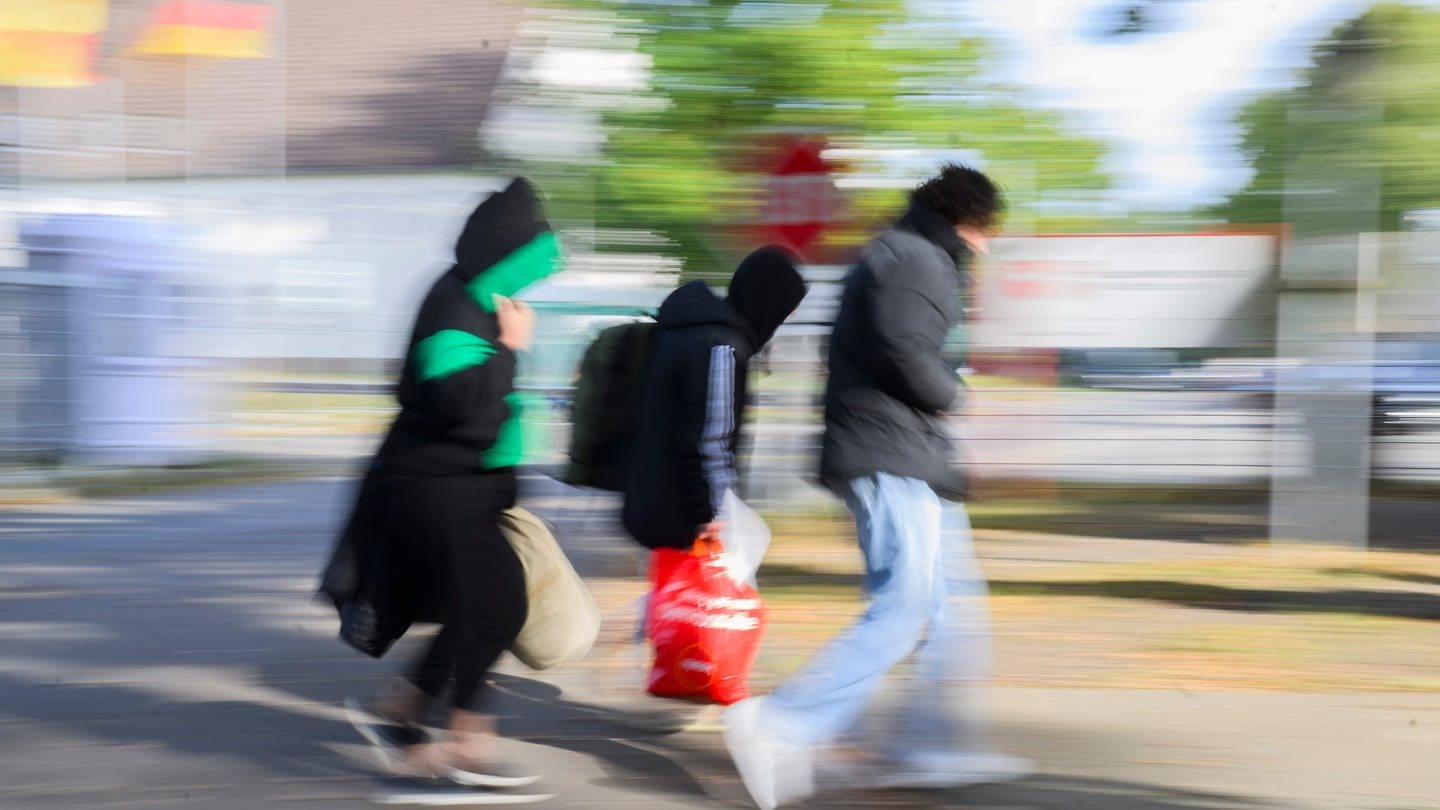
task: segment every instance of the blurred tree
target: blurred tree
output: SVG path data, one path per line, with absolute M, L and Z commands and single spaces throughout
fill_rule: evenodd
M 1365 184 L 1378 183 L 1378 228 L 1397 230 L 1406 211 L 1440 205 L 1440 66 L 1440 11 L 1387 1 L 1338 27 L 1329 38 L 1314 47 L 1314 60 L 1299 89 L 1266 94 L 1243 109 L 1238 118 L 1243 133 L 1242 148 L 1256 172 L 1247 186 L 1230 197 L 1216 212 L 1234 223 L 1295 222 L 1305 232 L 1365 231 L 1376 225 L 1376 211 L 1362 211 L 1347 182 L 1330 182 L 1335 178 L 1369 177 Z
M 990 80 L 983 70 L 997 56 L 974 36 L 966 36 L 953 16 L 926 16 L 909 0 L 690 0 L 566 0 L 570 15 L 606 16 L 610 38 L 604 48 L 619 42 L 648 60 L 648 78 L 627 104 L 609 104 L 598 114 L 605 136 L 596 160 L 568 162 L 548 187 L 558 213 L 581 211 L 599 229 L 643 229 L 662 234 L 690 274 L 721 273 L 733 266 L 732 246 L 715 234 L 754 217 L 759 200 L 757 143 L 776 132 L 812 133 L 879 159 L 919 149 L 921 166 L 937 164 L 947 155 L 974 156 L 1011 189 L 1012 207 L 1032 222 L 1038 198 L 1052 201 L 1106 186 L 1098 165 L 1104 149 L 1097 141 L 1067 134 L 1058 115 L 1020 107 L 1017 92 Z M 889 187 L 849 189 L 850 224 L 829 235 L 838 244 L 856 244 L 876 219 L 892 215 L 904 199 L 892 182 Z M 573 96 L 575 103 L 594 103 L 593 97 Z

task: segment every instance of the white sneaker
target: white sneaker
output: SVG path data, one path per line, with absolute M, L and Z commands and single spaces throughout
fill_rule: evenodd
M 919 752 L 906 755 L 896 760 L 891 770 L 881 775 L 876 785 L 883 788 L 947 789 L 979 784 L 1007 782 L 1022 779 L 1034 771 L 1032 762 L 996 752 Z
M 770 810 L 784 804 L 804 799 L 814 794 L 813 758 L 808 748 L 784 744 L 775 740 L 761 730 L 760 719 L 763 713 L 764 699 L 752 698 L 733 705 L 726 710 L 724 736 L 725 742 L 743 782 L 753 801 L 762 810 Z
M 744 785 L 755 804 L 762 810 L 773 810 L 777 805 L 775 794 L 775 761 L 772 747 L 759 735 L 759 713 L 764 700 L 757 698 L 751 698 L 733 705 L 726 710 L 724 737 L 725 743 Z
M 774 768 L 774 795 L 777 806 L 781 806 L 810 798 L 816 791 L 814 773 L 814 751 L 806 747 L 789 746 L 781 744 L 772 746 L 776 764 Z

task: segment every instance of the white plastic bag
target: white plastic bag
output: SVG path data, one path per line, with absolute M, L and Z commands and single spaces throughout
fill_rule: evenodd
M 719 519 L 723 526 L 721 540 L 724 549 L 723 560 L 728 576 L 738 583 L 756 586 L 756 575 L 770 544 L 772 536 L 768 527 L 760 516 L 740 499 L 733 490 L 727 490 L 723 499 Z

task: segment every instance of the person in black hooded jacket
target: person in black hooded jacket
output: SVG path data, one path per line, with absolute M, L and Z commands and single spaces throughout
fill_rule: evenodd
M 342 543 L 352 543 L 360 563 L 351 588 L 326 588 L 338 606 L 364 599 L 374 611 L 375 656 L 381 653 L 415 621 L 438 621 L 442 627 L 407 676 L 373 706 L 348 705 L 357 729 L 409 772 L 445 776 L 465 785 L 514 786 L 534 780 L 501 774 L 487 761 L 486 738 L 493 733 L 493 720 L 480 712 L 485 674 L 517 636 L 528 614 L 523 565 L 499 529 L 499 513 L 515 503 L 521 432 L 515 386 L 517 354 L 527 349 L 533 332 L 534 312 L 510 298 L 528 285 L 557 271 L 561 265 L 557 240 L 543 216 L 537 194 L 528 182 L 520 178 L 478 204 L 457 242 L 454 265 L 436 280 L 419 309 L 396 390 L 400 409 L 367 474 Z M 418 729 L 428 706 L 448 685 L 452 688 L 448 741 L 431 743 Z
M 718 533 L 716 520 L 725 491 L 737 486 L 736 454 L 747 393 L 747 364 L 802 302 L 807 289 L 791 255 L 777 247 L 764 247 L 751 254 L 738 266 L 723 300 L 704 281 L 694 281 L 675 290 L 660 306 L 654 343 L 644 383 L 634 445 L 627 463 L 622 518 L 627 531 L 646 548 L 690 548 L 698 538 Z

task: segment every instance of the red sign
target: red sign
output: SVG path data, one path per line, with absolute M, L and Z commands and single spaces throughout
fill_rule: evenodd
M 784 144 L 780 158 L 772 168 L 765 186 L 760 215 L 760 224 L 769 241 L 789 248 L 802 256 L 816 243 L 840 210 L 839 190 L 834 183 L 830 165 L 822 158 L 823 142 L 808 139 L 788 141 Z

